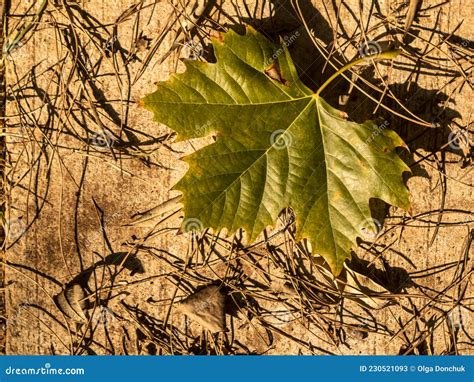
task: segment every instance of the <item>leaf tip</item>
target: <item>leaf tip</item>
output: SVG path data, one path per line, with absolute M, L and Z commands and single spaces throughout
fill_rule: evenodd
M 346 257 L 341 261 L 333 261 L 330 259 L 325 259 L 329 266 L 332 274 L 333 274 L 334 277 L 338 277 L 343 269 L 345 261 L 350 256 Z

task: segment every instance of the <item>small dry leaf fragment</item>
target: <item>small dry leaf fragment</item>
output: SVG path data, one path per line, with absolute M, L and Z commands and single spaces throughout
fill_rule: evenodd
M 363 274 L 352 269 L 350 263 L 344 263 L 342 271 L 338 277 L 334 278 L 327 263 L 320 257 L 316 257 L 314 262 L 320 275 L 323 276 L 326 282 L 329 286 L 333 285 L 337 287 L 340 291 L 350 295 L 350 299 L 363 306 L 375 309 L 380 309 L 389 304 L 391 302 L 386 298 L 381 297 L 390 293 L 385 287 Z M 326 294 L 324 297 L 332 298 L 331 294 Z M 376 296 L 381 296 L 380 298 Z
M 354 295 L 354 300 L 357 300 L 360 304 L 373 309 L 380 309 L 386 306 L 390 302 L 385 298 L 379 298 L 375 295 L 388 295 L 389 291 L 384 287 L 367 276 L 355 271 L 345 262 L 344 266 L 346 282 L 343 286 L 343 288 L 346 293 L 350 293 Z
M 360 329 L 357 327 L 349 326 L 345 328 L 346 333 L 352 338 L 356 339 L 357 340 L 363 340 L 367 338 L 368 336 L 367 330 L 360 330 L 365 328 L 360 327 Z
M 161 217 L 168 213 L 176 211 L 182 208 L 182 206 L 180 203 L 182 196 L 174 197 L 155 207 L 149 210 L 142 213 L 137 213 L 131 217 L 131 221 L 128 225 L 132 226 L 141 224 L 153 219 Z
M 62 313 L 75 322 L 87 322 L 88 320 L 83 311 L 84 303 L 82 300 L 84 299 L 85 295 L 83 288 L 78 284 L 73 284 L 68 286 L 55 297 L 56 304 Z
M 178 309 L 192 319 L 199 323 L 204 328 L 212 332 L 221 332 L 225 331 L 225 296 L 218 285 L 209 285 L 195 292 L 177 304 Z
M 135 45 L 137 52 L 143 52 L 149 49 L 151 44 L 152 39 L 143 34 L 143 31 L 135 42 Z
M 421 0 L 409 0 L 409 6 L 405 21 L 404 30 L 405 30 L 405 34 L 409 31 L 412 25 L 421 4 Z
M 298 297 L 298 294 L 293 285 L 289 282 L 285 282 L 283 285 L 282 292 L 284 294 L 288 297 Z

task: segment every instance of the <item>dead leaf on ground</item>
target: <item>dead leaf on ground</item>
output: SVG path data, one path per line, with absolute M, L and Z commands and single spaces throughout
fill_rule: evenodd
M 388 295 L 389 291 L 384 287 L 367 276 L 353 270 L 348 264 L 344 264 L 344 275 L 346 279 L 345 283 L 340 283 L 345 293 L 350 293 L 354 295 L 353 299 L 360 303 L 360 304 L 373 309 L 380 309 L 391 303 L 385 298 L 380 298 L 376 296 Z
M 223 332 L 226 330 L 225 325 L 225 296 L 219 285 L 209 285 L 197 291 L 177 304 L 177 308 L 183 313 L 200 324 L 204 328 L 212 332 Z
M 335 285 L 340 291 L 349 295 L 348 298 L 365 307 L 373 309 L 380 309 L 389 304 L 391 302 L 386 298 L 382 298 L 376 297 L 390 294 L 390 292 L 383 286 L 368 276 L 356 271 L 351 268 L 350 264 L 344 263 L 344 267 L 340 275 L 335 278 L 332 275 L 329 267 L 322 257 L 316 257 L 314 263 L 318 272 L 325 283 L 331 285 Z
M 83 309 L 85 305 L 84 303 L 85 293 L 82 287 L 78 284 L 73 284 L 68 286 L 55 297 L 55 301 L 57 306 L 64 315 L 69 318 L 75 322 L 83 323 L 88 321 Z

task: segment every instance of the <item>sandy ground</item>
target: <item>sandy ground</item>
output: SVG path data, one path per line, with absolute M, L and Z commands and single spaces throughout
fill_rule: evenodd
M 140 107 L 137 100 L 154 90 L 154 83 L 183 68 L 177 57 L 189 54 L 189 46 L 175 50 L 161 63 L 157 62 L 170 50 L 176 33 L 167 34 L 148 64 L 144 64 L 174 9 L 167 3 L 94 0 L 70 3 L 67 8 L 52 0 L 32 36 L 12 52 L 7 64 L 8 97 L 8 237 L 6 279 L 8 354 L 288 354 L 473 354 L 472 273 L 472 170 L 461 149 L 448 144 L 451 130 L 458 126 L 465 128 L 472 124 L 472 89 L 458 69 L 470 66 L 445 58 L 473 55 L 473 4 L 455 0 L 440 7 L 425 1 L 411 31 L 419 37 L 409 44 L 415 54 L 426 53 L 425 60 L 402 58 L 392 67 L 380 66 L 384 79 L 403 107 L 434 126 L 422 126 L 378 108 L 356 89 L 350 95 L 348 104 L 340 106 L 354 121 L 377 117 L 384 120 L 406 140 L 411 152 L 402 154 L 414 171 L 407 181 L 413 199 L 409 213 L 391 208 L 377 212 L 384 229 L 373 245 L 363 243 L 355 250 L 360 261 L 351 265 L 374 280 L 366 289 L 387 292 L 384 298 L 345 299 L 325 292 L 324 267 L 317 267 L 305 251 L 292 242 L 290 232 L 281 230 L 265 244 L 248 249 L 234 246 L 231 239 L 178 233 L 182 216 L 178 212 L 162 223 L 156 218 L 137 225 L 127 225 L 135 214 L 148 210 L 178 194 L 168 191 L 187 170 L 179 158 L 204 142 L 175 143 L 171 130 L 152 122 L 150 113 Z M 368 37 L 387 42 L 394 24 L 403 26 L 407 9 L 399 2 L 381 0 L 369 19 L 369 5 L 358 15 L 358 1 L 343 2 L 338 20 L 332 2 L 302 2 L 303 12 L 319 41 L 327 46 L 337 34 L 337 51 L 350 60 L 357 54 L 357 47 L 346 44 L 352 33 L 360 33 L 354 18 L 364 20 Z M 244 18 L 268 34 L 299 35 L 290 49 L 303 79 L 314 88 L 331 73 L 296 16 L 273 3 L 274 11 L 253 2 L 225 2 L 213 17 L 222 24 Z M 199 287 L 224 279 L 225 306 L 215 305 L 213 309 L 225 309 L 226 333 L 212 334 L 195 319 L 185 316 L 177 303 Z M 80 280 L 91 295 L 85 302 L 89 324 L 72 322 L 57 307 L 53 299 L 74 280 Z M 130 252 L 137 261 L 119 272 L 117 265 L 99 266 L 105 256 Z M 339 95 L 348 93 L 348 84 L 340 80 L 327 99 L 337 107 Z M 30 2 L 13 1 L 11 29 Z M 373 69 L 367 68 L 358 72 L 375 83 L 381 83 Z M 404 115 L 410 114 L 386 95 L 383 102 Z M 385 25 L 375 31 L 369 29 L 383 20 Z M 437 50 L 421 39 L 439 46 Z M 275 19 L 264 18 L 273 12 Z

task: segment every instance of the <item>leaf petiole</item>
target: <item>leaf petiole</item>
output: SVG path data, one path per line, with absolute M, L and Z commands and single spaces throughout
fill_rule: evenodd
M 353 67 L 360 64 L 370 60 L 376 60 L 393 59 L 400 54 L 401 50 L 391 50 L 393 51 L 388 51 L 366 56 L 361 57 L 352 61 L 345 65 L 335 73 L 329 77 L 317 91 L 314 96 L 318 96 L 333 80 L 344 72 Z

